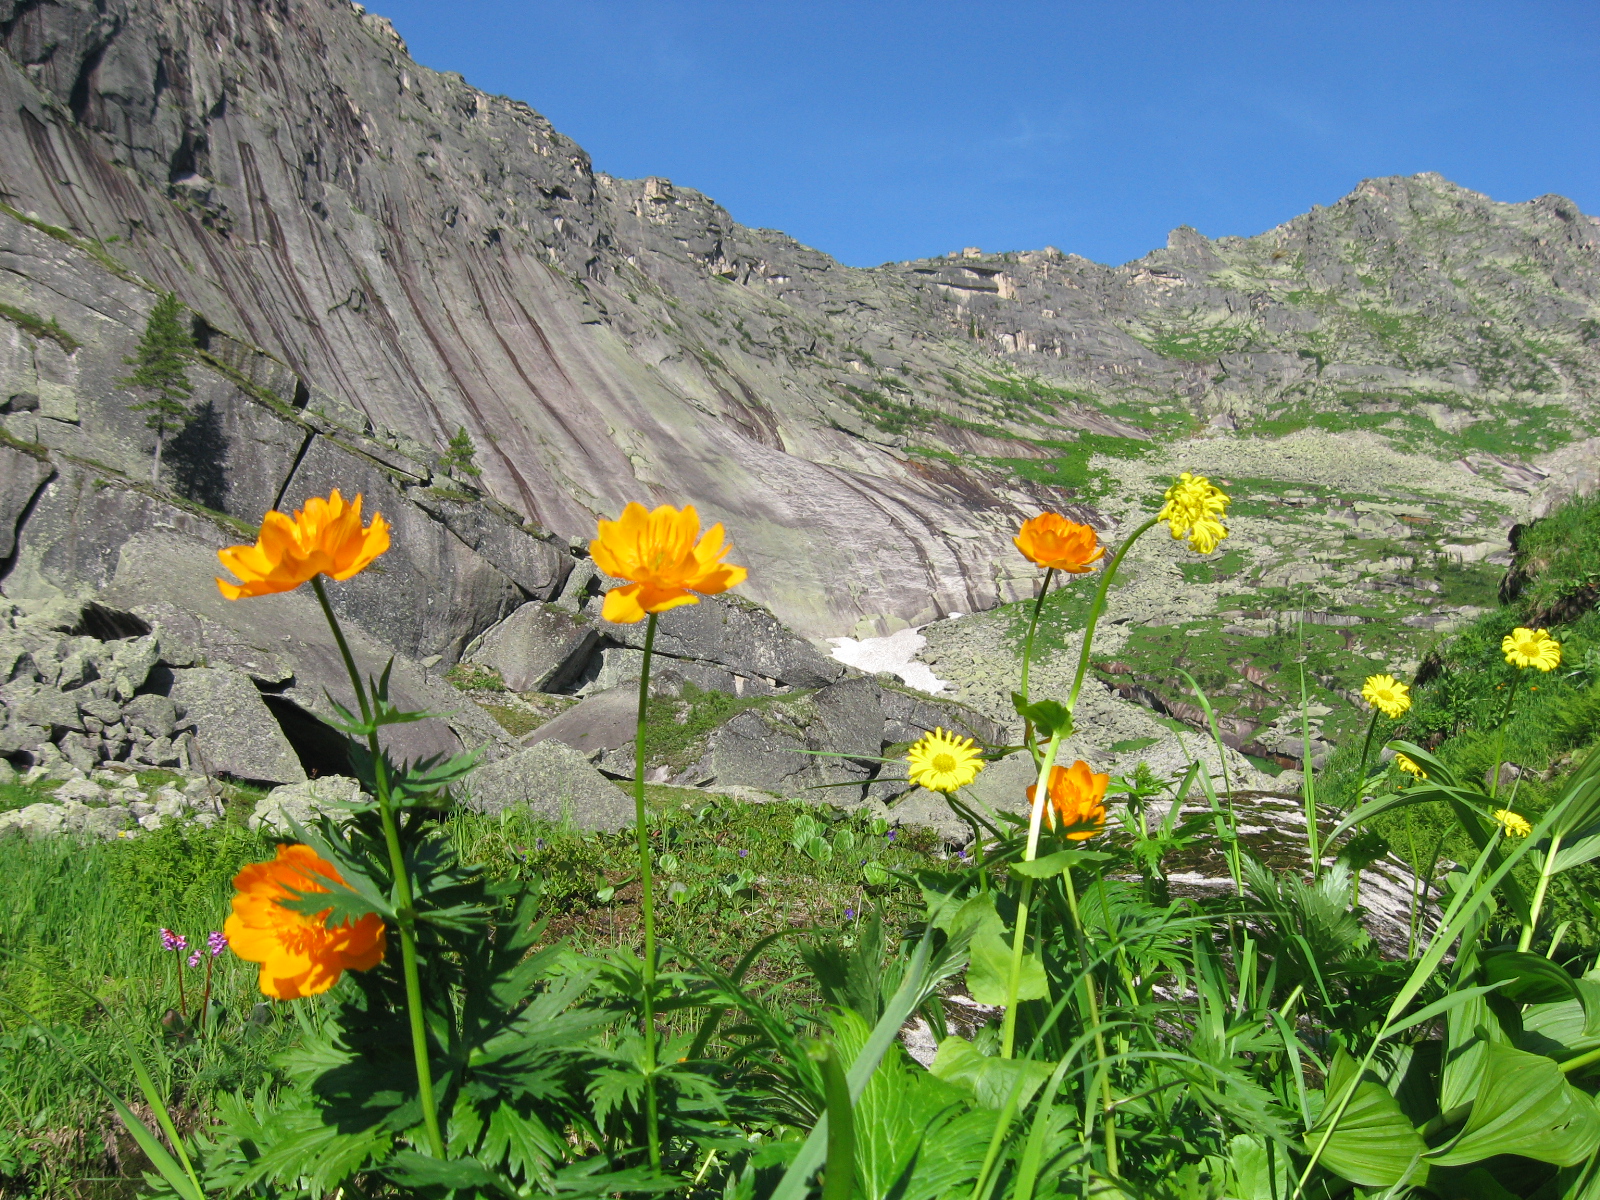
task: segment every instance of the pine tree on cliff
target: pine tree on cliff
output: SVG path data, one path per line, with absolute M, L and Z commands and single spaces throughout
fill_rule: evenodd
M 159 485 L 163 447 L 168 433 L 181 429 L 192 416 L 186 403 L 193 390 L 185 370 L 185 363 L 193 348 L 193 342 L 183 319 L 184 308 L 174 293 L 167 293 L 159 299 L 150 314 L 136 355 L 125 359 L 134 369 L 130 376 L 118 382 L 121 386 L 140 389 L 150 393 L 150 398 L 131 406 L 132 411 L 146 412 L 146 426 L 157 434 L 151 477 L 152 484 Z
M 446 450 L 440 460 L 440 469 L 460 475 L 475 477 L 482 475 L 481 469 L 474 464 L 476 448 L 464 427 L 458 427 L 458 433 L 449 439 Z

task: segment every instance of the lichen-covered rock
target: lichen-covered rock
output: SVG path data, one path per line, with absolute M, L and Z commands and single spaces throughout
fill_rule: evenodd
M 291 834 L 291 821 L 304 826 L 321 816 L 329 816 L 337 820 L 347 817 L 351 806 L 370 800 L 362 790 L 358 780 L 341 776 L 324 776 L 277 787 L 256 803 L 247 825 L 253 830 L 264 828 L 273 833 Z
M 634 809 L 631 797 L 592 766 L 582 752 L 557 740 L 543 741 L 474 771 L 466 780 L 464 803 L 478 811 L 494 815 L 515 808 L 554 821 L 569 823 L 576 829 L 613 831 L 633 824 Z

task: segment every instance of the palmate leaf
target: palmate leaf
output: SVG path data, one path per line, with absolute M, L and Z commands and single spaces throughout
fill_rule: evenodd
M 1353 1183 L 1368 1187 L 1392 1187 L 1404 1183 L 1415 1185 L 1425 1182 L 1428 1168 L 1421 1160 L 1428 1147 L 1377 1075 L 1368 1072 L 1361 1080 L 1321 1153 L 1320 1164 Z M 1324 1095 L 1334 1098 L 1345 1094 L 1358 1067 L 1354 1060 L 1341 1049 L 1332 1062 Z M 1302 1136 L 1306 1148 L 1313 1152 L 1323 1143 L 1327 1115 Z
M 1600 1149 L 1600 1114 L 1591 1098 L 1568 1082 L 1557 1064 L 1549 1058 L 1494 1043 L 1485 1048 L 1483 1071 L 1470 1116 L 1459 1137 L 1429 1158 L 1439 1166 L 1465 1166 L 1503 1154 L 1514 1154 L 1559 1166 L 1571 1166 L 1583 1161 Z

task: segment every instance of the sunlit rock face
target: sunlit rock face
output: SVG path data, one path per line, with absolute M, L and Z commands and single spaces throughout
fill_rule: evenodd
M 201 481 L 207 506 L 253 522 L 340 442 L 402 489 L 438 488 L 429 466 L 458 427 L 476 441 L 488 499 L 560 544 L 632 500 L 694 504 L 727 527 L 752 577 L 742 590 L 807 637 L 879 636 L 1030 593 L 1035 575 L 1008 545 L 1017 521 L 1050 506 L 1105 525 L 1088 493 L 1115 490 L 1118 460 L 1089 453 L 1193 436 L 1240 437 L 1323 421 L 1336 429 L 1406 423 L 1493 474 L 1537 450 L 1537 429 L 1589 416 L 1600 356 L 1596 223 L 1559 196 L 1504 206 L 1430 175 L 1365 182 L 1348 197 L 1254 238 L 1209 240 L 1186 228 L 1145 258 L 1114 269 L 1050 249 L 847 268 L 777 232 L 741 227 L 708 197 L 663 179 L 612 180 L 533 109 L 415 64 L 386 20 L 340 0 L 175 0 L 35 5 L 0 2 L 0 162 L 4 167 L 0 301 L 61 325 L 62 339 L 0 321 L 8 431 L 141 476 L 152 447 L 118 381 L 155 289 L 173 289 L 198 316 L 197 334 L 219 365 L 290 410 L 292 428 L 217 395 L 214 453 L 227 478 Z M 445 512 L 434 495 L 430 518 L 467 546 L 426 551 L 477 629 L 413 614 L 401 641 L 448 656 L 522 599 L 546 597 L 549 565 Z M 1493 427 L 1517 454 L 1473 449 Z

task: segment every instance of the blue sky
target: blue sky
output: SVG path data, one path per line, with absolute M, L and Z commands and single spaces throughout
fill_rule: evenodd
M 1169 228 L 1188 223 L 1210 236 L 1259 233 L 1311 207 L 1335 201 L 1366 177 L 1433 170 L 1498 200 L 1520 201 L 1553 191 L 1600 215 L 1600 4 L 1365 1 L 1210 3 L 834 0 L 652 0 L 372 0 L 368 7 L 391 18 L 420 62 L 529 103 L 590 152 L 597 169 L 623 177 L 658 175 L 709 194 L 744 224 L 778 228 L 855 266 L 932 255 L 972 245 L 995 251 L 1051 246 L 1117 264 L 1163 244 Z

